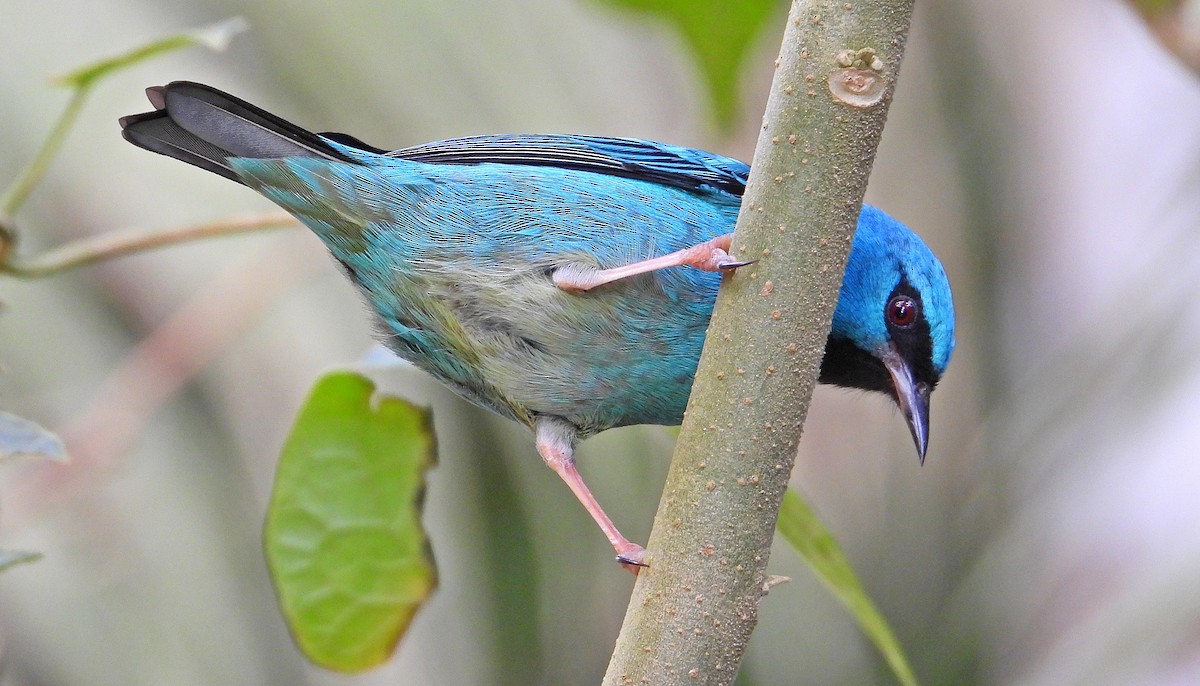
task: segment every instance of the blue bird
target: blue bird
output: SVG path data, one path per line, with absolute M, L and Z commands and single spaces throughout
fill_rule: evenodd
M 291 213 L 318 235 L 377 316 L 378 337 L 389 349 L 430 373 L 466 399 L 534 429 L 538 453 L 565 481 L 608 537 L 621 563 L 636 571 L 645 550 L 621 535 L 574 468 L 577 441 L 611 427 L 681 423 L 722 272 L 745 264 L 727 254 L 749 169 L 745 163 L 701 151 L 638 139 L 559 135 L 493 135 L 446 140 L 388 152 L 344 134 L 310 132 L 219 90 L 190 82 L 146 89 L 155 111 L 121 118 L 123 136 L 137 146 L 178 159 L 250 187 Z M 820 382 L 890 394 L 905 416 L 922 462 L 926 453 L 930 394 L 946 370 L 954 347 L 953 305 L 945 270 L 919 237 L 877 208 L 863 206 L 820 373 Z

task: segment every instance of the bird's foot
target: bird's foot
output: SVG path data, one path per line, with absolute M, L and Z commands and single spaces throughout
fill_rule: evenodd
M 714 249 L 704 266 L 692 265 L 707 271 L 731 272 L 741 267 L 754 264 L 757 260 L 738 260 L 729 255 L 725 250 L 719 249 Z
M 727 253 L 731 249 L 732 233 L 722 235 L 705 242 L 662 256 L 619 267 L 605 269 L 576 265 L 565 265 L 554 271 L 552 278 L 556 286 L 563 290 L 575 292 L 587 291 L 618 280 L 668 267 L 687 266 L 714 272 L 727 272 L 754 262 L 737 260 Z
M 574 445 L 577 440 L 577 428 L 562 418 L 542 415 L 535 420 L 535 428 L 538 452 L 546 463 L 563 479 L 606 536 L 616 552 L 616 560 L 629 571 L 636 575 L 640 569 L 647 566 L 644 561 L 645 549 L 640 545 L 631 542 L 621 534 L 591 493 L 575 466 L 574 455 Z

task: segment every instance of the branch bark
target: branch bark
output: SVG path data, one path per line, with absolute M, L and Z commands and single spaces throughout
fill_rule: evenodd
M 648 568 L 639 576 L 604 684 L 732 684 L 769 583 L 765 571 L 775 526 L 819 368 L 864 191 L 897 77 L 914 0 L 793 0 L 736 232 L 733 252 L 741 259 L 758 259 L 729 277 L 718 298 L 688 409 L 648 546 Z

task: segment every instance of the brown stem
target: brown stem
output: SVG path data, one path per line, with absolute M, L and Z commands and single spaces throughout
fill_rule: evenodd
M 170 245 L 216 236 L 253 232 L 298 224 L 292 216 L 281 211 L 240 215 L 217 221 L 149 231 L 137 230 L 114 232 L 71 242 L 29 258 L 11 257 L 11 228 L 0 237 L 5 244 L 0 253 L 9 257 L 0 264 L 0 272 L 23 278 L 40 278 L 97 262 Z

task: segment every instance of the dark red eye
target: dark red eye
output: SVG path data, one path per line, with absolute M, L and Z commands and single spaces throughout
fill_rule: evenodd
M 913 325 L 917 318 L 917 304 L 911 297 L 900 295 L 891 299 L 886 308 L 886 315 L 889 323 L 897 327 L 906 328 Z

